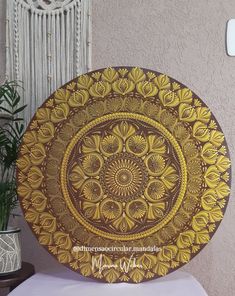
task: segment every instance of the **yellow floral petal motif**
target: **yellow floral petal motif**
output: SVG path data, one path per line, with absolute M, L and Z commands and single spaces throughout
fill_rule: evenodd
M 188 169 L 188 173 L 191 175 L 198 175 L 198 176 L 202 174 L 202 161 L 199 159 L 192 159 L 188 161 L 187 165 Z
M 96 73 L 92 73 L 92 77 L 97 81 L 100 80 L 101 74 L 100 72 L 94 72 Z
M 208 213 L 204 211 L 202 211 L 200 212 L 193 217 L 192 222 L 192 226 L 195 231 L 199 231 L 206 227 L 208 223 L 209 219 L 208 217 Z
M 176 254 L 177 254 L 178 248 L 174 245 L 170 245 L 166 246 L 163 246 L 159 252 L 158 255 L 158 259 L 161 261 L 170 261 L 175 258 Z
M 196 120 L 196 113 L 194 108 L 190 105 L 185 103 L 181 103 L 179 107 L 179 117 L 181 121 L 188 122 L 192 122 Z
M 29 147 L 32 147 L 33 146 L 38 142 L 37 135 L 36 131 L 29 131 L 25 133 L 23 137 L 23 140 L 25 144 Z
M 147 98 L 152 97 L 156 95 L 158 91 L 157 87 L 152 83 L 147 81 L 143 82 L 139 82 L 136 86 L 136 88 L 138 92 L 139 93 L 145 98 Z
M 82 148 L 82 152 L 86 154 L 87 153 L 94 152 L 96 152 L 94 151 L 99 152 L 100 143 L 101 139 L 99 135 L 93 135 L 90 137 L 86 137 L 83 142 Z
M 25 213 L 25 217 L 26 221 L 29 221 L 27 222 L 38 224 L 40 216 L 39 212 L 38 212 L 33 208 L 29 208 Z
M 146 74 L 148 79 L 151 80 L 155 78 L 156 76 L 156 74 L 150 71 L 149 70 Z
M 40 234 L 39 239 L 39 243 L 43 245 L 52 245 L 53 243 L 53 236 L 52 234 L 45 231 L 41 231 Z
M 61 263 L 65 263 L 65 264 L 70 262 L 72 261 L 72 257 L 69 250 L 65 250 L 61 249 L 58 252 L 58 253 L 57 257 L 59 262 Z
M 128 74 L 128 78 L 134 82 L 136 85 L 139 82 L 143 81 L 144 79 L 145 81 L 146 76 L 143 71 L 142 69 L 135 67 L 136 68 L 132 68 L 132 69 Z
M 226 157 L 222 155 L 220 155 L 217 160 L 215 166 L 216 164 L 216 166 L 220 172 L 225 172 L 231 165 L 231 161 Z
M 194 141 L 193 140 L 188 140 L 184 145 L 183 147 L 183 151 L 186 157 L 193 158 L 197 156 L 198 154 L 198 149 Z
M 122 145 L 122 140 L 118 137 L 114 135 L 108 135 L 101 140 L 100 147 L 101 152 L 106 156 L 110 156 L 114 154 L 118 153 L 122 151 L 123 143 Z
M 106 68 L 103 72 L 101 77 L 102 79 L 103 80 L 108 82 L 111 83 L 119 78 L 118 72 L 114 69 L 110 67 L 108 68 Z
M 219 184 L 220 178 L 220 173 L 216 166 L 213 165 L 209 167 L 206 171 L 204 177 L 207 185 L 211 188 L 215 188 Z
M 69 236 L 69 234 L 59 231 L 58 231 L 54 233 L 53 237 L 56 245 L 60 247 L 61 249 L 70 250 L 72 247 L 72 242 Z
M 37 189 L 41 185 L 43 178 L 44 178 L 42 173 L 40 169 L 38 167 L 34 166 L 32 167 L 31 167 L 28 173 L 28 175 L 27 179 L 30 185 L 33 189 Z
M 166 152 L 166 146 L 165 139 L 163 137 L 154 135 L 149 135 L 147 139 L 148 139 L 149 147 L 149 151 L 154 152 L 160 154 L 165 154 Z
M 159 118 L 160 110 L 160 106 L 157 106 L 156 104 L 149 102 L 151 101 L 146 101 L 143 105 L 143 110 L 145 114 L 151 118 L 155 119 L 158 118 Z
M 163 183 L 159 180 L 150 180 L 146 189 L 145 190 L 145 195 L 148 200 L 152 202 L 154 202 L 162 198 L 165 194 L 165 187 Z
M 196 122 L 195 123 L 193 127 L 193 136 L 197 139 L 202 142 L 207 142 L 209 140 L 210 136 L 210 132 L 206 125 L 205 124 L 198 121 Z
M 169 111 L 168 110 L 164 110 L 161 112 L 160 119 L 160 120 L 164 126 L 171 130 L 173 129 L 178 120 L 177 120 L 176 116 Z
M 123 103 L 122 99 L 120 98 L 109 98 L 108 100 L 107 98 L 106 105 L 107 109 L 112 112 L 116 112 L 120 110 L 121 110 Z
M 90 201 L 95 202 L 99 201 L 102 197 L 103 193 L 103 191 L 100 184 L 98 180 L 94 179 L 88 179 L 83 185 L 81 190 L 84 196 L 84 198 Z
M 77 83 L 78 88 L 84 89 L 88 89 L 92 86 L 93 82 L 93 79 L 89 76 L 87 74 L 79 76 Z
M 146 157 L 144 161 L 145 161 L 146 166 L 150 175 L 155 176 L 160 176 L 163 172 L 165 168 L 166 162 L 165 164 L 165 159 L 160 155 L 157 153 L 151 153 Z
M 44 230 L 51 233 L 55 232 L 56 228 L 56 218 L 48 212 L 49 213 L 45 212 L 40 215 L 40 221 L 42 226 Z
M 23 198 L 26 199 L 30 197 L 31 197 L 32 189 L 30 186 L 30 185 L 27 181 L 22 184 L 18 186 L 17 191 L 18 195 Z
M 170 263 L 168 262 L 164 262 L 158 261 L 154 268 L 153 267 L 153 271 L 158 275 L 161 276 L 165 276 L 168 272 L 170 268 Z
M 72 121 L 72 124 L 76 125 L 74 126 L 79 126 L 84 125 L 87 119 L 87 114 L 83 111 L 78 111 L 74 116 L 71 121 Z
M 28 155 L 25 155 L 23 156 L 17 160 L 17 166 L 21 171 L 25 173 L 28 172 L 29 168 L 31 167 L 31 163 L 30 159 Z
M 176 107 L 179 103 L 179 98 L 176 93 L 170 90 L 167 90 L 163 89 L 165 90 L 160 90 L 159 93 L 159 97 L 163 106 L 168 107 Z
M 122 68 L 118 70 L 119 74 L 123 77 L 126 76 L 126 75 L 128 72 L 129 71 L 125 68 Z
M 188 189 L 190 193 L 195 194 L 199 193 L 201 189 L 203 183 L 201 178 L 196 176 L 190 176 L 189 174 L 188 183 Z
M 204 229 L 204 230 L 197 232 L 196 231 L 195 239 L 195 243 L 200 244 L 205 244 L 209 242 L 210 238 L 210 236 L 208 230 Z
M 95 83 L 90 87 L 89 92 L 91 95 L 91 96 L 99 98 L 103 98 L 109 94 L 111 90 L 111 84 L 105 81 L 100 81 Z
M 82 162 L 82 165 L 85 173 L 90 176 L 94 176 L 98 175 L 103 165 L 104 161 L 101 155 L 97 153 L 93 153 L 86 155 Z
M 66 119 L 67 119 L 67 117 L 69 113 L 69 107 L 67 103 L 62 103 L 58 105 L 52 110 L 51 115 L 51 121 L 55 123 L 61 122 L 62 121 Z
M 207 210 L 211 210 L 215 205 L 217 200 L 216 195 L 216 194 L 215 190 L 211 189 L 207 189 L 209 190 L 206 190 L 203 194 L 201 202 L 202 204 L 203 209 Z
M 197 120 L 198 120 L 204 123 L 208 123 L 209 122 L 211 118 L 211 114 L 210 110 L 206 107 L 198 107 L 197 109 L 196 107 Z
M 148 150 L 148 145 L 147 141 L 143 136 L 137 135 L 133 135 L 127 140 L 126 144 L 126 148 L 127 152 L 132 153 L 140 157 L 141 156 L 143 156 Z
M 31 148 L 30 154 L 30 158 L 32 162 L 33 165 L 40 165 L 42 163 L 46 156 L 45 148 L 44 148 L 43 144 L 39 143 L 38 143 L 36 144 L 35 145 L 35 146 Z
M 191 253 L 190 249 L 180 249 L 178 252 L 177 257 L 176 255 L 176 260 L 183 263 L 187 263 L 189 261 L 191 257 Z
M 69 176 L 69 180 L 70 180 L 72 184 L 75 189 L 79 189 L 81 187 L 85 180 L 85 175 L 82 169 L 79 165 L 76 165 L 73 169 L 70 175 Z
M 120 203 L 108 198 L 102 201 L 100 207 L 101 215 L 105 218 L 111 220 L 118 218 L 122 213 L 122 207 Z
M 188 231 L 185 231 L 179 234 L 179 236 L 176 243 L 177 243 L 178 248 L 182 249 L 192 246 L 192 245 L 194 241 L 195 236 L 195 232 L 191 230 L 186 230 Z
M 131 230 L 135 225 L 135 224 L 132 219 L 125 215 L 125 213 L 123 213 L 123 215 L 113 221 L 112 225 L 118 230 L 122 232 L 127 232 Z
M 89 96 L 89 94 L 86 90 L 82 89 L 80 90 L 76 90 L 78 91 L 73 92 L 68 101 L 68 104 L 72 107 L 77 107 L 84 106 L 88 100 Z
M 181 103 L 185 103 L 190 104 L 192 103 L 192 91 L 187 88 L 182 88 L 184 89 L 180 89 L 177 91 L 177 95 Z
M 102 116 L 104 114 L 105 110 L 105 104 L 103 102 L 99 101 L 95 102 L 92 105 L 88 106 L 88 111 L 91 116 L 94 117 Z
M 211 131 L 211 132 L 209 141 L 214 145 L 217 147 L 220 147 L 222 144 L 224 140 L 224 136 L 222 132 L 215 130 Z
M 105 270 L 104 273 L 105 278 L 108 283 L 112 283 L 116 281 L 117 281 L 118 277 L 119 279 L 120 274 L 115 268 L 112 268 Z
M 143 270 L 138 268 L 136 268 L 132 269 L 129 273 L 130 277 L 133 281 L 133 282 L 138 283 L 142 281 L 144 277 L 144 272 Z
M 71 94 L 72 93 L 68 90 L 62 89 L 58 89 L 60 90 L 57 90 L 54 94 L 56 104 L 66 103 L 68 100 Z
M 116 125 L 113 129 L 114 134 L 115 134 L 121 138 L 125 141 L 126 141 L 126 139 L 133 135 L 136 131 L 136 130 L 133 125 L 130 124 L 125 121 L 122 121 L 120 124 Z
M 137 264 L 138 264 L 142 266 L 144 270 L 147 270 L 152 269 L 157 262 L 157 257 L 155 255 L 149 254 L 143 254 L 139 259 L 138 257 Z
M 51 110 L 48 108 L 39 108 L 36 113 L 36 117 L 38 122 L 39 123 L 41 124 L 50 120 L 50 118 Z
M 179 178 L 177 173 L 175 169 L 175 168 L 171 167 L 173 166 L 168 166 L 161 176 L 160 178 L 164 184 L 168 189 L 172 189 L 176 184 L 176 182 L 177 182 Z
M 71 91 L 74 90 L 74 89 L 76 85 L 76 83 L 74 82 L 72 82 L 66 85 L 68 86 L 66 88 Z
M 211 223 L 221 221 L 223 217 L 223 213 L 220 207 L 218 206 L 216 206 L 213 208 L 209 211 L 208 210 L 208 214 L 210 222 L 213 222 Z
M 176 126 L 174 128 L 173 132 L 177 140 L 178 138 L 181 141 L 186 140 L 189 136 L 190 135 L 188 130 L 187 129 L 184 125 L 184 124 L 180 122 L 181 123 L 176 124 Z
M 115 92 L 122 95 L 125 95 L 133 91 L 135 87 L 135 84 L 130 80 L 126 78 L 121 78 L 112 83 L 112 87 Z
M 90 276 L 92 274 L 92 270 L 90 262 L 82 262 L 80 265 L 80 270 L 82 275 L 85 276 Z
M 39 142 L 44 143 L 42 144 L 49 142 L 54 136 L 55 130 L 54 125 L 50 122 L 46 122 L 48 123 L 44 123 L 41 127 L 38 132 L 38 138 Z
M 215 190 L 219 199 L 224 198 L 228 196 L 230 192 L 230 188 L 229 187 L 226 183 L 222 181 L 223 182 L 218 182 L 220 183 L 216 186 Z
M 205 144 L 202 149 L 201 155 L 204 161 L 209 164 L 215 164 L 216 160 L 218 156 L 218 151 L 216 147 L 212 144 L 208 142 L 208 143 Z
M 42 212 L 45 210 L 47 203 L 47 199 L 45 195 L 40 191 L 39 190 L 35 190 L 34 192 L 33 190 L 31 197 L 31 201 L 32 205 L 37 211 Z
M 140 219 L 144 217 L 146 215 L 148 207 L 147 203 L 142 199 L 138 198 L 140 199 L 134 200 L 132 201 L 127 204 L 126 208 L 127 214 L 135 219 Z
M 157 86 L 157 87 L 159 90 L 170 89 L 170 80 L 168 76 L 161 74 L 162 75 L 158 75 L 155 79 L 154 77 L 154 81 Z
M 166 206 L 165 202 L 156 202 L 152 203 L 149 203 L 148 213 L 147 218 L 151 220 L 154 220 L 162 218 L 164 215 L 164 211 L 166 207 Z
M 84 211 L 85 217 L 93 219 L 98 220 L 101 218 L 100 214 L 99 203 L 90 202 L 88 201 L 84 201 L 82 205 Z
M 131 97 L 132 98 L 127 98 L 125 101 L 125 109 L 126 107 L 128 111 L 133 112 L 134 112 L 140 109 L 141 103 L 139 99 Z

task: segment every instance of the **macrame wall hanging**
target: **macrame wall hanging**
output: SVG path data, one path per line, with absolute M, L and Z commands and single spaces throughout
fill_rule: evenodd
M 6 76 L 8 80 L 15 80 L 22 81 L 24 90 L 21 91 L 24 102 L 28 107 L 25 113 L 25 119 L 28 123 L 35 111 L 50 94 L 60 86 L 78 75 L 90 70 L 90 0 L 9 0 L 7 3 L 6 50 L 7 61 L 6 70 Z

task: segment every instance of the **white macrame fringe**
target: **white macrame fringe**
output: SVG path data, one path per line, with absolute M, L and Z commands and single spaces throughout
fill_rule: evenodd
M 54 1 L 51 5 L 43 4 L 43 0 L 38 1 L 42 6 L 41 8 L 35 7 L 32 0 L 7 0 L 7 7 L 6 46 L 6 78 L 9 80 L 15 80 L 22 81 L 24 90 L 20 91 L 24 101 L 29 106 L 24 114 L 27 124 L 37 109 L 51 93 L 68 81 L 81 74 L 91 70 L 91 47 L 90 30 L 91 26 L 90 19 L 90 0 L 65 0 L 63 5 L 58 8 L 58 2 Z

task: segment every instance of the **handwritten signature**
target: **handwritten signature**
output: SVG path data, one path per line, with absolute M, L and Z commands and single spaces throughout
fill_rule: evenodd
M 133 253 L 128 260 L 123 260 L 122 258 L 119 262 L 119 264 L 110 264 L 104 263 L 103 256 L 101 253 L 99 257 L 92 257 L 92 270 L 98 269 L 99 274 L 101 274 L 103 270 L 108 269 L 114 268 L 119 269 L 120 267 L 120 270 L 126 273 L 130 272 L 128 271 L 134 268 L 142 268 L 144 267 L 140 264 L 137 264 L 136 260 L 137 259 L 133 257 Z

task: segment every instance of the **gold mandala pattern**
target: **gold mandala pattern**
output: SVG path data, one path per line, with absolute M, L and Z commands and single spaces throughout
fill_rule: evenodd
M 109 282 L 138 282 L 165 275 L 190 261 L 212 237 L 223 217 L 230 190 L 230 161 L 224 136 L 216 121 L 207 106 L 189 89 L 165 75 L 144 69 L 128 68 L 109 68 L 82 75 L 60 88 L 39 108 L 24 134 L 17 165 L 18 193 L 25 217 L 40 242 L 62 263 L 83 275 Z M 92 260 L 99 258 L 100 252 L 74 251 L 75 246 L 95 246 L 99 247 L 120 246 L 133 247 L 156 246 L 160 248 L 160 252 L 136 252 L 132 255 L 138 264 L 125 272 L 120 266 L 124 263 L 128 264 L 129 254 L 122 252 L 102 252 L 104 264 L 111 266 L 117 266 L 100 271 L 98 267 L 92 265 Z
M 128 153 L 123 152 L 111 157 L 106 164 L 101 175 L 101 182 L 106 190 L 107 195 L 119 201 L 124 202 L 129 200 L 138 198 L 138 196 L 141 196 L 144 186 L 140 186 L 146 184 L 148 178 L 147 173 L 144 167 L 144 163 L 138 158 Z

